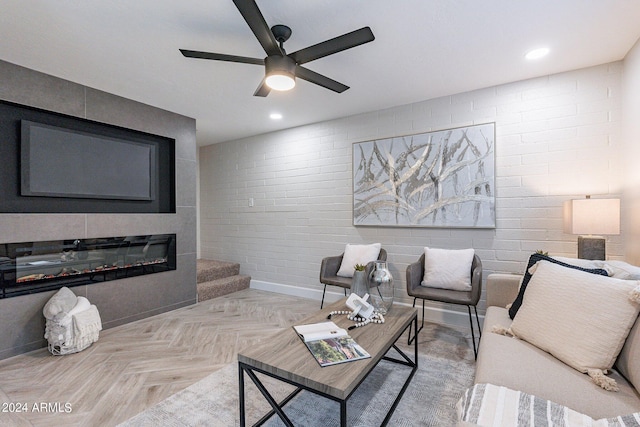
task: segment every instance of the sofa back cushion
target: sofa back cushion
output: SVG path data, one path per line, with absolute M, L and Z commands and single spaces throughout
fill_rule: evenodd
M 635 388 L 640 394 L 640 318 L 638 318 L 635 323 L 630 332 L 616 362 L 616 368 Z

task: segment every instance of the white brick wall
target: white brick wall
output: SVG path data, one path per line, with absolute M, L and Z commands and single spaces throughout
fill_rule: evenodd
M 521 272 L 531 252 L 541 249 L 557 255 L 575 256 L 577 236 L 562 233 L 562 202 L 586 195 L 619 197 L 622 189 L 621 122 L 621 98 L 622 62 L 599 66 L 475 91 L 205 147 L 200 149 L 201 205 L 201 257 L 241 262 L 241 273 L 251 275 L 254 281 L 293 286 L 301 289 L 322 290 L 317 278 L 322 257 L 341 253 L 346 243 L 381 242 L 386 249 L 398 300 L 407 301 L 404 276 L 407 264 L 417 259 L 425 246 L 452 248 L 474 247 L 483 261 L 485 277 L 492 272 Z M 497 225 L 496 230 L 358 227 L 352 226 L 352 144 L 366 140 L 487 122 L 496 122 L 496 207 Z M 621 236 L 607 237 L 607 251 L 610 258 L 622 258 L 623 248 Z M 254 207 L 248 207 L 248 198 L 254 198 Z
M 625 202 L 622 206 L 622 217 L 626 232 L 625 247 L 625 254 L 629 262 L 640 266 L 640 223 L 638 219 L 640 215 L 640 169 L 637 164 L 640 156 L 640 115 L 640 39 L 627 55 L 624 62 L 623 85 L 623 118 L 624 122 L 623 133 L 623 140 L 625 157 L 624 198 Z

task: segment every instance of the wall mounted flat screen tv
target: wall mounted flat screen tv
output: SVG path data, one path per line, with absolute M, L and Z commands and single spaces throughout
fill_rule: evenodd
M 21 119 L 21 163 L 20 167 L 21 181 L 21 196 L 59 197 L 150 201 L 155 199 L 158 156 L 155 145 L 119 139 L 43 124 Z

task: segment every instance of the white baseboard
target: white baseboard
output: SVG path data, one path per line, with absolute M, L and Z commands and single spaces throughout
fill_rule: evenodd
M 301 297 L 318 301 L 318 309 L 322 298 L 322 290 L 312 289 L 256 280 L 251 279 L 250 288 L 254 289 Z M 467 313 L 460 312 L 431 307 L 425 307 L 425 321 L 456 327 L 462 330 L 470 331 L 469 317 Z M 325 295 L 325 303 L 331 303 L 339 300 L 344 297 L 344 293 L 331 290 L 328 289 Z M 422 316 L 422 306 L 420 300 L 415 303 L 418 310 L 418 317 L 420 322 Z M 393 302 L 396 304 L 410 306 L 412 305 L 405 302 Z M 479 315 L 481 327 L 485 316 Z M 474 318 L 474 328 L 477 332 L 477 326 Z

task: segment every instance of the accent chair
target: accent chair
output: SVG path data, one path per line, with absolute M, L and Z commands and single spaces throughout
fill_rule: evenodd
M 320 283 L 324 285 L 321 307 L 323 307 L 327 285 L 336 286 L 344 288 L 344 294 L 347 295 L 347 289 L 351 289 L 352 279 L 353 278 L 338 276 L 337 273 L 342 263 L 344 252 L 340 255 L 327 257 L 323 258 L 321 265 L 319 277 Z M 385 249 L 381 248 L 378 257 L 377 261 L 386 261 L 387 257 L 387 253 Z M 371 261 L 367 265 L 365 270 L 368 278 L 375 265 L 375 261 Z
M 477 349 L 471 311 L 473 305 L 479 332 L 479 341 L 481 337 L 481 330 L 477 312 L 477 305 L 480 299 L 482 287 L 482 264 L 480 258 L 474 253 L 470 272 L 471 290 L 465 291 L 453 290 L 422 286 L 421 284 L 424 278 L 425 268 L 425 254 L 422 254 L 419 260 L 409 265 L 406 270 L 406 280 L 407 294 L 414 298 L 413 303 L 414 308 L 418 298 L 422 300 L 422 322 L 420 327 L 411 338 L 411 326 L 410 325 L 408 344 L 412 343 L 424 326 L 425 300 L 435 301 L 445 303 L 462 305 L 466 305 L 468 309 L 473 345 L 474 355 L 477 359 Z

